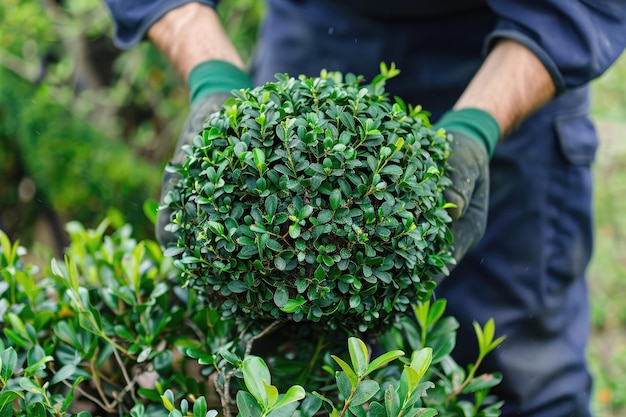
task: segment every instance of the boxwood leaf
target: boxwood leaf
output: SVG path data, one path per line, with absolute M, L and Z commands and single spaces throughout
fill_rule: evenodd
M 228 289 L 234 293 L 242 293 L 248 291 L 248 288 L 244 282 L 237 280 L 231 280 L 233 281 L 229 281 L 227 285 Z
M 366 374 L 369 374 L 374 371 L 403 356 L 404 356 L 404 352 L 401 350 L 394 350 L 385 353 L 377 357 L 368 365 Z
M 380 389 L 379 383 L 374 380 L 362 380 L 358 385 L 355 391 L 351 402 L 351 406 L 357 406 L 365 403 L 371 399 Z
M 15 370 L 17 363 L 17 356 L 16 352 L 13 347 L 9 347 L 3 351 L 0 355 L 1 365 L 0 376 L 5 386 L 7 381 L 11 378 Z
M 332 210 L 335 211 L 339 208 L 342 202 L 341 199 L 341 190 L 339 189 L 333 189 L 329 197 L 329 203 Z
M 281 310 L 288 313 L 292 313 L 297 311 L 300 307 L 306 303 L 306 301 L 302 295 L 298 294 L 296 298 L 297 299 L 289 299 L 285 306 L 281 307 Z
M 364 342 L 358 338 L 354 337 L 350 337 L 348 340 L 348 345 L 349 353 L 353 368 L 359 377 L 365 376 L 369 363 L 369 353 L 366 346 Z
M 357 385 L 358 379 L 357 375 L 347 363 L 336 355 L 331 355 L 332 359 L 338 364 L 345 374 L 351 386 L 354 387 Z M 349 390 L 348 393 L 350 392 Z
M 242 368 L 245 386 L 263 409 L 269 408 L 269 399 L 265 385 L 271 385 L 271 376 L 268 368 L 264 361 L 259 356 L 250 355 L 244 359 Z
M 287 289 L 283 286 L 278 286 L 275 291 L 274 294 L 274 302 L 278 308 L 286 306 L 289 300 L 289 293 Z
M 278 198 L 276 194 L 270 194 L 265 200 L 265 209 L 268 215 L 271 216 L 275 216 L 278 205 Z
M 53 384 L 60 382 L 69 378 L 73 375 L 77 368 L 74 364 L 67 364 L 60 368 L 52 378 L 50 383 Z
M 245 391 L 241 390 L 237 393 L 236 400 L 237 405 L 240 415 L 244 416 L 253 417 L 260 417 L 263 411 L 253 396 L 249 393 Z

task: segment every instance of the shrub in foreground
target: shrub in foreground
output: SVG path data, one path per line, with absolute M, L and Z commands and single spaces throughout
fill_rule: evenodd
M 171 262 L 154 241 L 134 241 L 129 225 L 112 231 L 105 220 L 97 229 L 85 229 L 78 223 L 67 224 L 71 241 L 65 262 L 53 260 L 49 269 L 23 263 L 24 250 L 0 231 L 0 416 L 195 416 L 232 415 L 231 408 L 237 408 L 242 417 L 265 416 L 311 416 L 315 415 L 362 416 L 433 415 L 435 411 L 444 416 L 498 416 L 500 404 L 487 395 L 490 388 L 500 382 L 500 374 L 477 374 L 482 358 L 502 340 L 494 338 L 493 321 L 476 326 L 479 349 L 477 361 L 463 369 L 450 356 L 456 340 L 457 321 L 444 315 L 445 300 L 419 302 L 411 308 L 413 314 L 405 316 L 379 338 L 376 359 L 367 344 L 356 338 L 345 339 L 342 350 L 331 353 L 322 345 L 310 364 L 300 363 L 275 351 L 261 357 L 249 353 L 258 341 L 244 326 L 220 316 L 216 309 L 207 309 L 205 300 L 195 290 L 181 288 Z M 302 373 L 309 365 L 319 372 Z

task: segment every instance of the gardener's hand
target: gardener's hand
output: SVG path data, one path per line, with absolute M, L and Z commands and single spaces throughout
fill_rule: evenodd
M 201 63 L 192 70 L 189 76 L 188 82 L 190 90 L 191 110 L 178 141 L 175 151 L 170 163 L 170 169 L 166 169 L 163 176 L 159 210 L 157 215 L 156 234 L 157 241 L 164 247 L 175 240 L 173 234 L 167 230 L 167 226 L 170 222 L 171 209 L 167 208 L 168 196 L 181 176 L 171 168 L 181 166 L 185 161 L 186 156 L 182 149 L 183 145 L 191 144 L 193 137 L 202 130 L 204 122 L 210 114 L 218 111 L 233 89 L 247 88 L 253 86 L 250 77 L 246 73 L 237 67 L 224 61 L 211 60 Z
M 454 221 L 452 228 L 454 239 L 454 257 L 457 262 L 461 260 L 468 250 L 476 244 L 482 237 L 485 231 L 487 218 L 489 190 L 489 159 L 492 154 L 500 134 L 499 126 L 493 117 L 484 111 L 476 109 L 462 109 L 445 113 L 435 127 L 446 129 L 452 140 L 452 151 L 448 161 L 449 168 L 447 173 L 453 184 L 443 193 L 447 200 L 457 206 L 448 211 Z

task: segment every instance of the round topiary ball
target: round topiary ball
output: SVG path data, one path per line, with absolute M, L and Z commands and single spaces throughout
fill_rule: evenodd
M 384 91 L 384 82 L 399 71 L 381 64 L 382 73 L 365 86 L 362 77 L 322 72 L 320 77 L 276 75 L 277 80 L 250 90 L 235 91 L 219 112 L 211 115 L 187 151 L 187 161 L 178 171 L 183 177 L 167 199 L 173 211 L 170 229 L 177 238 L 177 249 L 171 250 L 186 285 L 198 288 L 224 316 L 245 320 L 315 321 L 330 329 L 343 328 L 353 332 L 378 332 L 388 328 L 394 313 L 407 311 L 414 302 L 427 296 L 434 286 L 433 277 L 447 273 L 446 263 L 452 262 L 452 240 L 443 192 L 449 181 L 443 171 L 451 147 L 445 133 L 432 130 L 426 113 L 419 107 L 406 106 L 400 99 L 390 100 Z

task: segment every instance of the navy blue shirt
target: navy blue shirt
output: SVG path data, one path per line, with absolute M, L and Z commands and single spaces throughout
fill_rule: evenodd
M 603 73 L 617 58 L 626 46 L 626 2 L 619 0 L 612 1 L 588 0 L 442 0 L 435 2 L 431 0 L 397 0 L 385 3 L 384 10 L 380 10 L 380 0 L 345 0 L 356 13 L 374 13 L 387 19 L 427 18 L 442 19 L 449 13 L 462 13 L 470 9 L 484 9 L 486 13 L 494 13 L 497 18 L 497 25 L 485 40 L 486 51 L 497 39 L 506 38 L 516 40 L 527 47 L 539 58 L 551 75 L 558 93 L 584 84 Z M 142 40 L 150 26 L 170 10 L 192 0 L 104 0 L 109 8 L 116 25 L 114 39 L 117 47 L 128 48 Z M 201 0 L 196 2 L 215 7 L 217 0 Z

